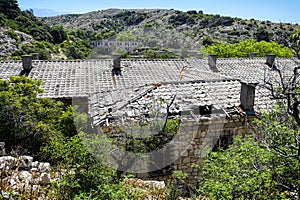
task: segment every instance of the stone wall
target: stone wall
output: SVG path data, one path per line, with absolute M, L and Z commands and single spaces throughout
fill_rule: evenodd
M 247 117 L 248 116 L 243 117 L 237 116 L 235 118 L 229 119 L 222 115 L 215 115 L 212 117 L 204 117 L 197 122 L 182 122 L 180 128 L 178 138 L 173 141 L 172 148 L 169 155 L 167 155 L 178 159 L 169 166 L 171 170 L 167 171 L 163 174 L 162 172 L 155 173 L 151 172 L 147 174 L 139 174 L 140 178 L 148 179 L 163 180 L 165 181 L 169 179 L 172 171 L 177 170 L 184 172 L 188 174 L 188 182 L 191 184 L 197 184 L 199 180 L 199 176 L 203 159 L 212 149 L 216 150 L 220 147 L 225 147 L 232 143 L 235 136 L 249 134 L 254 132 L 251 126 L 251 123 L 254 117 L 253 116 Z
M 226 146 L 232 143 L 234 137 L 238 135 L 243 135 L 253 133 L 253 131 L 250 125 L 253 117 L 237 117 L 234 119 L 227 119 L 222 116 L 213 116 L 210 121 L 209 119 L 195 123 L 186 123 L 182 125 L 183 132 L 181 131 L 180 141 L 182 141 L 182 145 L 176 145 L 174 151 L 175 154 L 180 154 L 179 158 L 176 162 L 171 165 L 174 170 L 181 170 L 181 171 L 189 174 L 188 179 L 189 183 L 197 183 L 199 179 L 200 169 L 201 164 L 205 155 L 213 149 L 215 149 L 219 147 Z M 192 142 L 187 145 L 185 141 L 190 141 Z M 191 135 L 193 138 L 191 140 Z
M 29 156 L 19 156 L 18 158 L 10 156 L 0 156 L 0 200 L 2 196 L 5 199 L 12 199 L 10 194 L 16 195 L 20 194 L 29 196 L 35 199 L 46 199 L 49 195 L 49 184 L 54 180 L 61 178 L 62 174 L 58 173 L 51 172 L 50 164 L 46 162 L 33 161 L 33 157 Z

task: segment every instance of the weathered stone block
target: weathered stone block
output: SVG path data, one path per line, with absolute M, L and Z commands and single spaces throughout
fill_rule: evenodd
M 15 167 L 16 165 L 16 158 L 15 158 L 11 156 L 2 156 L 4 157 L 0 157 L 0 169 L 7 170 L 9 170 Z
M 186 150 L 184 150 L 180 152 L 180 156 L 185 157 L 189 156 L 188 155 L 188 151 Z
M 30 168 L 32 164 L 33 158 L 34 157 L 28 156 L 20 156 L 18 160 L 18 167 L 25 168 Z
M 42 173 L 49 173 L 50 171 L 50 163 L 44 162 L 40 162 L 38 168 L 41 174 Z
M 39 179 L 39 180 L 40 185 L 46 185 L 50 183 L 51 179 L 51 178 L 49 173 L 42 173 Z
M 21 171 L 19 174 L 19 178 L 20 180 L 26 182 L 24 183 L 28 183 L 27 184 L 32 182 L 32 174 L 30 172 L 26 171 Z
M 39 162 L 37 161 L 33 162 L 32 163 L 32 168 L 38 168 L 39 164 Z
M 182 163 L 186 164 L 190 163 L 190 159 L 191 158 L 187 157 L 182 159 Z

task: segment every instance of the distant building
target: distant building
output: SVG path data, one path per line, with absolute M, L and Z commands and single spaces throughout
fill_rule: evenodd
M 117 48 L 118 47 L 129 52 L 133 51 L 141 47 L 141 43 L 140 42 L 130 41 L 115 41 L 103 40 L 101 41 L 91 41 L 91 45 L 95 48 L 97 48 L 101 49 L 105 52 L 111 52 Z

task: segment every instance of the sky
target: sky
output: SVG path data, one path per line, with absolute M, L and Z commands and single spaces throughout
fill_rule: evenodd
M 245 19 L 269 20 L 273 22 L 300 23 L 300 0 L 220 0 L 18 0 L 21 9 L 31 9 L 35 8 L 44 9 L 49 9 L 64 13 L 83 13 L 111 8 L 119 8 L 123 9 L 130 8 L 162 8 L 180 10 L 184 11 L 191 10 L 201 10 L 207 14 L 219 14 L 223 16 L 239 17 Z

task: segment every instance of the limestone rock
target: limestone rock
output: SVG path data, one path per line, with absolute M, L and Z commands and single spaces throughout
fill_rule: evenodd
M 39 166 L 39 162 L 37 161 L 32 162 L 32 166 L 31 164 L 32 168 L 38 168 Z
M 8 180 L 9 184 L 12 186 L 16 185 L 17 183 L 15 179 L 16 178 L 12 178 Z
M 32 174 L 30 172 L 26 171 L 21 171 L 19 174 L 19 178 L 23 183 L 23 181 L 27 183 L 31 183 L 32 181 Z
M 0 191 L 0 199 L 2 198 L 8 200 L 13 199 L 7 191 L 8 191 L 15 195 L 30 194 L 34 197 L 39 197 L 33 199 L 42 199 L 40 200 L 48 199 L 45 192 L 43 192 L 44 188 L 47 191 L 48 186 L 52 180 L 56 180 L 59 178 L 56 177 L 54 172 L 52 172 L 53 176 L 51 178 L 50 169 L 50 164 L 46 162 L 33 162 L 33 157 L 29 156 L 20 156 L 19 159 L 9 156 L 2 156 L 0 159 L 0 172 L 4 174 L 0 174 L 2 179 L 1 180 L 2 188 Z M 13 170 L 8 171 L 12 168 Z
M 12 196 L 7 192 L 1 192 L 1 194 L 3 198 L 4 199 L 9 200 L 13 200 Z
M 18 167 L 26 168 L 30 168 L 32 164 L 33 160 L 33 157 L 29 156 L 20 156 L 18 162 Z
M 145 181 L 143 182 L 147 185 L 153 186 L 154 188 L 161 189 L 165 188 L 165 182 L 163 181 L 153 181 L 149 180 L 151 181 Z
M 9 170 L 16 166 L 16 158 L 15 158 L 11 156 L 4 156 L 0 157 L 0 169 Z
M 45 185 L 50 183 L 51 179 L 50 174 L 48 173 L 42 173 L 39 179 L 40 183 L 40 185 Z
M 32 192 L 33 196 L 37 196 L 39 192 L 39 188 L 41 188 L 37 185 L 33 185 L 32 188 Z
M 32 168 L 31 167 L 30 172 L 33 173 L 39 172 L 39 169 L 37 168 Z
M 50 172 L 50 163 L 44 162 L 40 162 L 39 165 L 38 170 L 39 168 L 40 173 L 45 173 L 43 172 L 48 173 Z
M 4 58 L 4 60 L 9 60 L 11 57 L 13 52 L 14 52 L 21 49 L 23 45 L 32 46 L 32 44 L 34 41 L 33 37 L 25 33 L 18 31 L 14 31 L 18 36 L 19 41 L 17 41 L 6 33 L 9 29 L 5 27 L 0 27 L 0 57 Z M 20 44 L 17 42 L 21 41 L 21 43 Z

